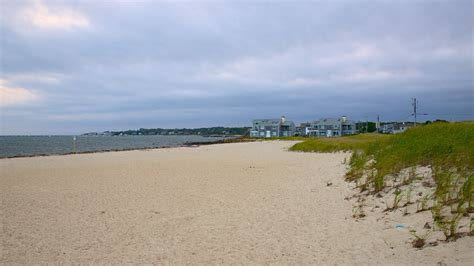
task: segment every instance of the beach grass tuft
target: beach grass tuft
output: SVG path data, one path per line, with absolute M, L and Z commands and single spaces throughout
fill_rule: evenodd
M 410 232 L 414 237 L 415 238 L 412 242 L 412 246 L 415 248 L 416 248 L 420 249 L 424 247 L 428 238 L 432 233 L 434 231 L 430 231 L 430 230 L 422 234 L 419 234 L 415 231 L 417 230 L 411 230 Z

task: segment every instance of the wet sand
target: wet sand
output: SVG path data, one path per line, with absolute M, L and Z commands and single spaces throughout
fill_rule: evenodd
M 387 224 L 379 222 L 373 217 L 358 221 L 352 218 L 352 203 L 344 198 L 351 193 L 351 185 L 344 181 L 345 166 L 342 161 L 349 156 L 343 153 L 324 154 L 296 153 L 286 151 L 294 142 L 274 141 L 265 142 L 225 144 L 196 147 L 8 159 L 0 160 L 1 263 L 230 263 L 363 264 L 470 264 L 474 263 L 474 242 L 472 237 L 466 237 L 455 242 L 417 250 L 410 247 L 410 233 L 402 231 L 387 230 Z

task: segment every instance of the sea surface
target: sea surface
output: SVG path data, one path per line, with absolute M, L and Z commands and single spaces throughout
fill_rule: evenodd
M 124 150 L 150 148 L 171 147 L 179 146 L 191 142 L 211 142 L 223 139 L 223 137 L 207 137 L 191 135 L 169 136 L 154 135 L 150 136 L 0 136 L 0 158 L 30 156 L 60 154 L 68 154 L 76 152 L 94 152 L 101 151 Z

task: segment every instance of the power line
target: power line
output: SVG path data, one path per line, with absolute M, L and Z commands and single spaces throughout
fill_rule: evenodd
M 425 114 L 423 115 L 439 116 L 474 116 L 474 114 L 444 114 L 428 113 L 430 114 Z

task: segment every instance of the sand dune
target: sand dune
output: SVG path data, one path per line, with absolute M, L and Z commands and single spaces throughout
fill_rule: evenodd
M 324 264 L 435 264 L 439 262 L 450 264 L 473 264 L 474 239 L 468 236 L 456 242 L 418 250 L 409 247 L 410 235 L 406 230 L 394 231 L 393 225 L 379 222 L 373 217 L 358 221 L 352 218 L 352 202 L 343 199 L 351 193 L 351 185 L 344 181 L 345 166 L 343 162 L 347 155 L 342 153 L 326 154 L 293 153 L 285 150 L 292 142 L 275 141 L 204 146 L 195 148 L 182 148 L 27 158 L 6 159 L 0 160 L 1 214 L 1 263 L 65 263 L 69 262 L 84 263 L 271 263 Z

